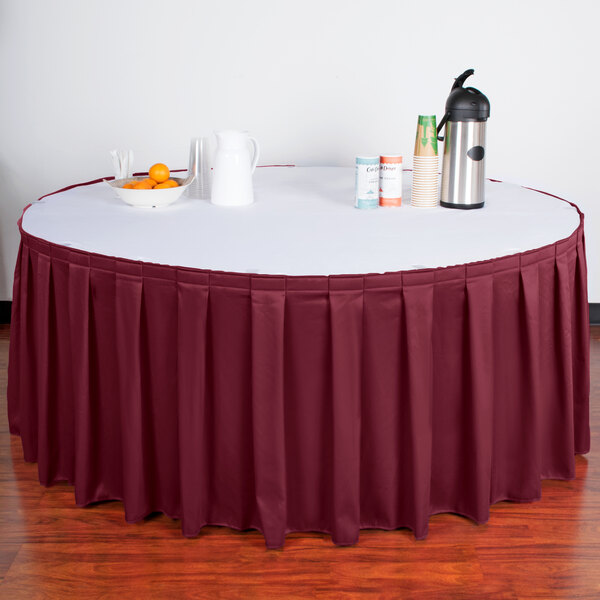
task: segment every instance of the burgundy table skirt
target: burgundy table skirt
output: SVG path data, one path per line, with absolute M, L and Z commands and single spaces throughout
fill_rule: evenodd
M 208 524 L 262 531 L 268 547 L 281 547 L 288 531 L 327 531 L 336 544 L 354 544 L 362 528 L 394 529 L 408 526 L 419 540 L 427 535 L 430 514 L 454 512 L 482 523 L 488 520 L 490 505 L 501 500 L 530 501 L 540 498 L 542 478 L 569 479 L 575 476 L 575 454 L 589 451 L 589 335 L 583 217 L 571 237 L 534 251 L 456 267 L 354 276 L 287 277 L 224 273 L 156 265 L 87 253 L 49 243 L 23 232 L 15 273 L 9 368 L 8 407 L 11 432 L 21 436 L 26 461 L 38 461 L 40 483 L 71 482 L 78 506 L 110 499 L 123 500 L 126 521 L 136 521 L 157 510 L 182 521 L 183 535 L 195 536 Z

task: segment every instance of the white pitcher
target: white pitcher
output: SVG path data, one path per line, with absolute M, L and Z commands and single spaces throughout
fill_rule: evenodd
M 250 137 L 246 131 L 228 130 L 215 132 L 217 140 L 217 147 L 214 161 L 211 200 L 213 204 L 223 206 L 239 206 L 251 204 L 254 200 L 253 196 L 252 175 L 256 167 L 259 156 L 259 145 L 255 138 Z M 250 154 L 250 146 L 253 146 L 253 158 Z

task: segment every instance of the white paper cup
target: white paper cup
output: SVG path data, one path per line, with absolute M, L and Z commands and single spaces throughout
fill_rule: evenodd
M 413 188 L 411 195 L 411 200 L 416 202 L 425 203 L 438 202 L 438 190 L 421 190 Z

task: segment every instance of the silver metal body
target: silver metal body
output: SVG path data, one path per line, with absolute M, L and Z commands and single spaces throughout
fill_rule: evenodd
M 485 147 L 486 122 L 466 121 L 448 121 L 446 125 L 442 172 L 441 202 L 459 208 L 475 208 L 483 205 L 484 197 Z M 470 158 L 474 155 L 476 159 Z

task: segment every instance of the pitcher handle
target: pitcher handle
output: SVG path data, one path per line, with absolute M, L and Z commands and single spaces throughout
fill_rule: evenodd
M 249 140 L 253 147 L 254 153 L 251 166 L 251 172 L 253 173 L 255 170 L 258 162 L 260 150 L 259 145 L 256 139 L 252 137 L 249 137 Z

